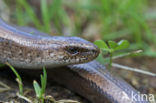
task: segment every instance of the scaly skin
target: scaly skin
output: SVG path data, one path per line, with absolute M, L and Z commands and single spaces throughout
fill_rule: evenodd
M 47 71 L 49 79 L 56 81 L 75 91 L 76 92 L 85 97 L 93 103 L 106 103 L 110 102 L 115 103 L 149 103 L 144 100 L 139 101 L 139 98 L 137 98 L 133 102 L 131 92 L 137 97 L 141 97 L 140 96 L 137 91 L 124 81 L 112 75 L 106 70 L 104 66 L 95 61 L 91 61 L 98 56 L 99 50 L 96 46 L 89 42 L 80 38 L 76 37 L 64 37 L 50 36 L 44 33 L 42 33 L 33 29 L 25 27 L 26 28 L 17 27 L 15 28 L 11 26 L 0 20 L 0 62 L 3 63 L 9 62 L 13 67 L 32 69 L 31 72 L 27 70 L 26 72 L 33 75 L 38 74 L 36 69 L 40 69 L 44 66 L 48 68 L 54 68 L 52 69 L 48 69 Z M 79 64 L 83 62 L 85 64 Z
M 0 62 L 3 63 L 9 62 L 12 66 L 22 68 L 33 68 L 40 69 L 44 66 L 48 68 L 50 67 L 54 67 L 67 65 L 72 64 L 78 64 L 88 62 L 94 59 L 98 56 L 99 52 L 99 50 L 96 46 L 89 42 L 80 38 L 76 37 L 72 37 L 52 36 L 45 36 L 37 35 L 39 36 L 33 35 L 32 31 L 31 33 L 29 33 L 23 32 L 6 24 L 1 20 L 0 21 Z

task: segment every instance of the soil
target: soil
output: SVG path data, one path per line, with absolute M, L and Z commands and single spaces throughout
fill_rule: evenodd
M 0 82 L 4 83 L 6 85 L 11 89 L 3 91 L 0 89 L 0 103 L 6 102 L 13 103 L 11 102 L 20 103 L 28 103 L 25 100 L 18 97 L 17 93 L 19 93 L 18 85 L 15 79 L 17 79 L 16 78 L 13 73 L 9 68 L 5 67 L 0 69 Z M 48 101 L 47 103 L 55 103 L 52 101 L 59 100 L 72 100 L 79 101 L 83 103 L 89 103 L 86 99 L 73 92 L 68 89 L 67 89 L 63 86 L 56 83 L 56 82 L 51 81 L 49 82 L 48 82 L 46 90 L 46 96 L 49 97 L 50 95 L 50 99 L 47 99 Z M 21 72 L 19 73 L 22 78 L 24 86 L 24 97 L 25 97 L 33 101 L 35 101 L 35 92 L 33 86 L 33 80 L 37 80 L 39 84 L 40 83 L 40 79 L 39 78 L 35 76 L 35 77 L 28 75 L 24 73 L 21 74 Z M 49 102 L 49 100 L 52 98 L 56 99 Z M 0 85 L 0 88 L 3 88 L 5 88 L 4 87 Z M 71 103 L 73 103 L 72 101 Z
M 142 93 L 153 94 L 156 96 L 156 78 L 142 74 L 124 70 L 120 69 L 112 68 L 111 71 L 115 74 L 123 78 L 135 88 Z M 0 81 L 5 84 L 9 86 L 12 89 L 4 91 L 0 91 L 0 102 L 9 102 L 13 101 L 23 103 L 28 103 L 22 99 L 19 98 L 16 93 L 18 93 L 19 92 L 17 82 L 15 81 L 15 77 L 13 73 L 8 69 L 6 67 L 0 69 Z M 84 103 L 90 103 L 86 99 L 75 93 L 73 92 L 75 91 L 71 91 L 63 86 L 51 81 L 48 81 L 48 85 L 46 91 L 46 96 L 49 95 L 56 99 L 56 100 L 67 99 L 75 100 Z M 132 67 L 142 68 L 143 69 L 151 72 L 156 73 L 156 68 L 155 70 L 156 64 L 156 59 L 152 58 L 145 58 L 143 57 L 142 59 L 136 58 L 135 59 L 125 58 L 116 60 L 113 62 L 118 63 L 124 65 L 126 65 Z M 39 81 L 39 78 L 32 77 L 28 77 L 27 75 L 23 73 L 24 74 L 20 74 L 23 80 L 24 84 L 24 96 L 32 100 L 34 100 L 35 96 L 35 94 L 32 83 L 34 79 L 35 80 Z M 54 102 L 49 102 L 52 103 Z
M 113 68 L 110 70 L 115 74 L 124 79 L 135 88 L 142 93 L 154 94 L 156 98 L 156 77 L 153 77 L 142 74 L 137 73 L 129 71 Z M 10 89 L 3 91 L 1 88 L 3 88 L 4 87 L 0 85 L 0 99 L 0 103 L 6 102 L 15 103 L 28 103 L 23 99 L 19 98 L 19 96 L 17 96 L 18 91 L 19 93 L 18 85 L 15 79 L 15 77 L 11 70 L 4 67 L 5 68 L 0 68 L 0 83 L 6 84 Z M 51 96 L 50 100 L 52 97 L 56 99 L 56 100 L 65 99 L 70 99 L 78 101 L 84 103 L 90 103 L 86 99 L 77 94 L 73 91 L 71 91 L 63 86 L 51 81 L 48 81 L 48 84 L 46 90 L 46 96 L 50 95 Z M 140 68 L 151 72 L 156 73 L 156 68 L 155 70 L 156 64 L 156 58 L 152 58 L 143 57 L 139 58 L 133 58 L 135 59 L 129 58 L 124 58 L 115 60 L 114 62 L 117 63 L 128 66 L 133 67 Z M 24 74 L 20 74 L 23 80 L 24 84 L 24 96 L 32 100 L 35 98 L 35 94 L 32 83 L 33 83 L 33 80 L 38 80 L 39 82 L 39 78 L 31 77 L 28 76 L 23 73 Z M 2 7 L 5 4 L 0 3 L 0 15 L 4 15 L 5 17 L 3 18 L 9 19 L 11 14 L 6 14 L 7 12 L 6 13 L 7 8 L 5 7 L 3 7 L 5 11 L 4 13 Z M 14 6 L 9 6 L 12 8 L 11 10 L 15 8 Z M 11 0 L 9 1 L 14 2 L 13 0 L 11 1 Z M 48 103 L 52 103 L 54 102 L 50 102 Z M 37 9 L 35 10 L 40 10 L 38 9 Z M 13 4 L 12 2 L 11 5 Z

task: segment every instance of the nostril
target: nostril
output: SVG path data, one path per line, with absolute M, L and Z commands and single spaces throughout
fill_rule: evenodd
M 100 51 L 100 50 L 101 49 L 97 48 L 93 50 L 92 50 L 95 54 L 99 55 Z
M 96 50 L 92 50 L 93 53 L 96 53 L 98 51 Z
M 99 53 L 99 50 L 97 49 L 92 49 L 91 51 L 94 57 L 97 57 Z

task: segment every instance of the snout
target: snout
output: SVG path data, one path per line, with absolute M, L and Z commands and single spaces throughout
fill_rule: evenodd
M 93 49 L 92 47 L 91 52 L 94 60 L 99 54 L 100 52 L 100 50 L 97 46 L 93 44 Z

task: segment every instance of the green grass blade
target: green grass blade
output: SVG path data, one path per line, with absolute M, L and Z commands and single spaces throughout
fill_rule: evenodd
M 42 89 L 41 90 L 41 94 L 44 94 L 45 92 L 47 81 L 47 75 L 45 67 L 43 69 L 43 75 L 41 75 L 41 83 Z
M 51 28 L 50 24 L 51 26 L 50 21 L 50 15 L 48 14 L 50 14 L 48 9 L 49 9 L 47 4 L 47 0 L 39 0 L 41 1 L 40 5 L 41 3 L 41 10 L 42 18 L 44 26 L 43 25 L 45 32 L 50 33 Z
M 21 5 L 23 7 L 27 14 L 31 19 L 37 28 L 42 29 L 42 27 L 39 21 L 39 20 L 35 14 L 32 8 L 27 2 L 26 0 L 17 0 L 16 3 L 17 1 L 17 5 Z
M 17 5 L 16 7 L 16 11 L 17 23 L 20 25 L 25 25 L 25 22 L 23 18 L 24 18 L 24 17 L 21 5 Z
M 33 82 L 34 90 L 35 88 L 36 97 L 41 98 L 41 89 L 38 83 L 34 80 Z
M 8 63 L 5 64 L 8 65 L 13 72 L 16 76 L 18 80 L 17 80 L 19 87 L 19 92 L 22 96 L 23 94 L 23 85 L 22 80 L 20 76 L 16 70 L 15 70 L 13 66 L 12 66 Z

